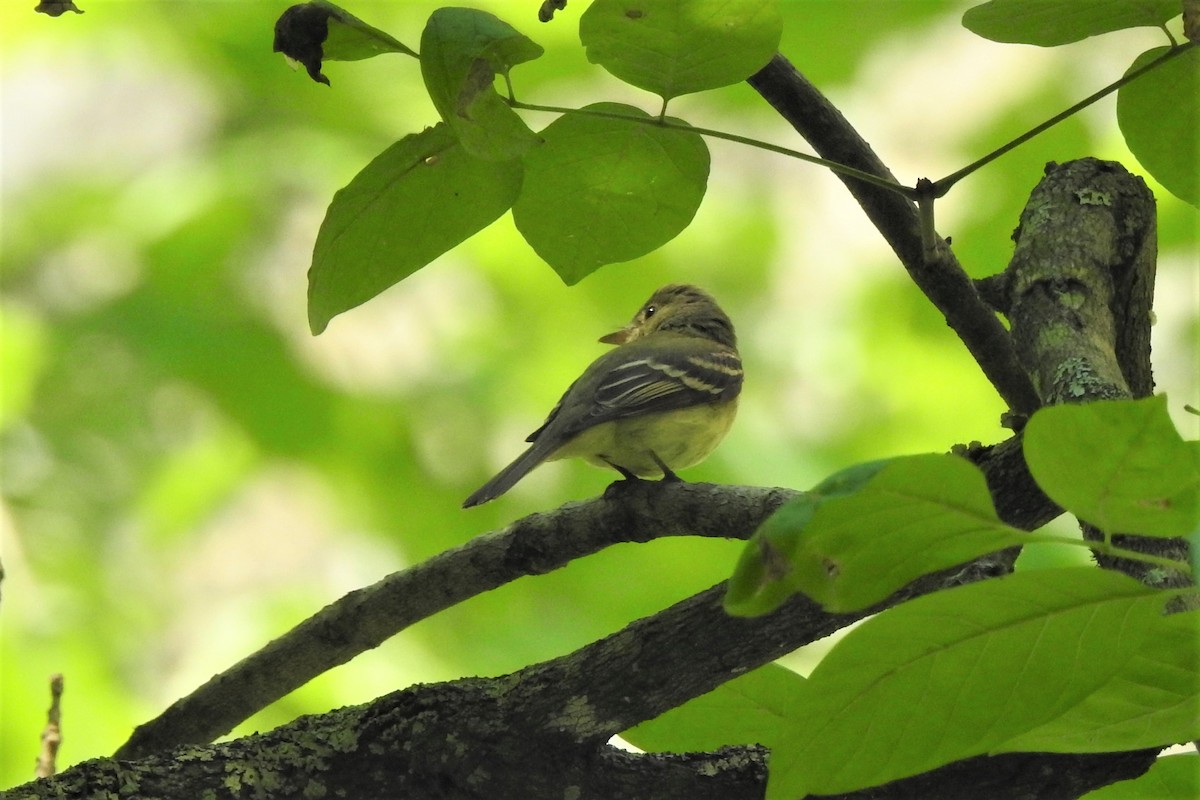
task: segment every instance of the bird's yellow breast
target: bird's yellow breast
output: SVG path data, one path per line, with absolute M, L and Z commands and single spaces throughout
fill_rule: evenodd
M 655 460 L 655 456 L 673 470 L 684 469 L 700 462 L 718 445 L 730 428 L 736 414 L 737 398 L 731 401 L 712 404 L 702 404 L 670 411 L 634 416 L 603 423 L 587 429 L 554 452 L 547 460 L 580 457 L 599 467 L 619 466 L 641 477 L 660 477 L 662 472 Z

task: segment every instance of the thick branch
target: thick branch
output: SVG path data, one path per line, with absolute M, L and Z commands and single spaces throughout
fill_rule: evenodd
M 1084 402 L 1098 399 L 1144 397 L 1154 390 L 1150 362 L 1150 323 L 1156 261 L 1156 230 L 1154 197 L 1143 181 L 1116 163 L 1085 159 L 1061 165 L 1051 164 L 1023 212 L 1012 261 L 1004 276 L 1006 299 L 1017 349 L 1045 403 Z M 1097 554 L 1097 560 L 1105 567 L 1117 569 L 1154 586 L 1182 586 L 1192 583 L 1183 572 L 1165 572 L 1144 562 Z M 1187 562 L 1187 541 L 1119 535 L 1113 539 L 1122 547 Z M 1084 535 L 1097 540 L 1103 534 L 1085 524 Z
M 349 593 L 174 704 L 156 718 L 140 726 L 115 755 L 122 759 L 135 759 L 186 744 L 203 744 L 221 736 L 245 719 L 319 675 L 380 644 L 419 620 L 523 576 L 544 573 L 613 544 L 682 534 L 747 539 L 762 520 L 796 493 L 792 490 L 668 482 L 622 492 L 619 501 L 606 497 L 565 505 L 553 511 L 527 516 L 502 530 L 486 533 L 409 569 L 390 575 L 373 585 Z
M 1154 386 L 1149 363 L 1150 311 L 1155 275 L 1156 235 L 1154 198 L 1143 181 L 1113 162 L 1085 159 L 1062 165 L 1049 164 L 1045 178 L 1032 193 L 1014 237 L 1017 245 L 1007 273 L 1008 311 L 1018 352 L 1044 402 L 1048 404 L 1108 398 L 1149 396 Z
M 14 789 L 14 798 L 87 797 L 106 789 L 114 797 L 319 796 L 465 798 L 631 798 L 759 800 L 765 788 L 765 753 L 757 747 L 729 747 L 715 753 L 682 756 L 622 754 L 603 744 L 609 733 L 653 715 L 703 687 L 698 679 L 718 682 L 862 615 L 829 615 L 799 595 L 769 616 L 750 620 L 731 618 L 719 608 L 719 586 L 574 653 L 502 678 L 413 687 L 362 706 L 299 719 L 270 733 L 220 745 L 190 747 L 135 763 L 104 759 L 82 764 L 57 777 Z M 1134 776 L 1146 766 L 1146 758 L 1017 754 L 973 759 L 846 798 L 976 797 L 1006 799 L 1005 786 L 1022 785 L 1024 798 L 1068 798 L 1116 779 Z M 924 577 L 888 602 L 985 576 L 979 570 Z
M 766 754 L 758 747 L 725 748 L 713 754 L 636 756 L 605 746 L 577 747 L 560 736 L 532 736 L 527 721 L 510 719 L 505 713 L 503 677 L 415 687 L 377 699 L 369 704 L 296 720 L 267 734 L 247 737 L 224 744 L 184 748 L 137 762 L 100 759 L 81 764 L 53 779 L 37 781 L 15 789 L 7 797 L 23 800 L 38 798 L 140 798 L 349 797 L 361 800 L 404 798 L 592 798 L 639 797 L 649 786 L 654 797 L 669 800 L 761 800 Z

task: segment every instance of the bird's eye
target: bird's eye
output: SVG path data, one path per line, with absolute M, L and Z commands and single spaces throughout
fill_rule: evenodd
M 644 310 L 643 315 L 646 320 L 650 318 L 657 312 L 657 307 L 653 305 L 647 305 Z

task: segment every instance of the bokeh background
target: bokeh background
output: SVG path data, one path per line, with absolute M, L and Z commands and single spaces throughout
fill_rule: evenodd
M 31 779 L 53 672 L 65 673 L 63 766 L 114 751 L 135 725 L 339 596 L 525 514 L 600 493 L 611 476 L 578 463 L 545 466 L 496 503 L 462 512 L 461 499 L 512 457 L 580 368 L 603 351 L 596 338 L 620 325 L 663 282 L 692 281 L 712 290 L 738 325 L 748 377 L 738 422 L 721 449 L 686 478 L 804 488 L 851 462 L 1002 439 L 1001 402 L 835 179 L 817 167 L 715 140 L 709 193 L 691 228 L 655 255 L 605 269 L 569 289 L 526 246 L 507 217 L 313 338 L 305 320 L 306 273 L 317 228 L 332 194 L 393 140 L 437 121 L 414 60 L 398 55 L 324 66 L 333 87 L 318 86 L 271 51 L 273 24 L 287 2 L 80 0 L 85 15 L 39 16 L 31 0 L 0 5 L 0 215 L 0 456 L 3 466 L 0 550 L 6 572 L 0 616 L 0 788 Z M 1159 30 L 1126 31 L 1051 50 L 981 41 L 958 24 L 965 3 L 927 1 L 785 0 L 784 53 L 827 91 L 904 182 L 947 174 L 1119 76 L 1138 53 L 1165 40 Z M 295 692 L 238 729 L 256 731 L 418 682 L 503 673 L 571 650 L 727 577 L 740 544 L 683 539 L 616 547 L 549 575 L 527 578 L 437 616 Z M 938 205 L 938 223 L 973 276 L 993 274 L 1006 264 L 1019 211 L 1047 161 L 1094 155 L 1137 166 L 1122 145 L 1110 97 L 966 180 Z M 1154 351 L 1158 379 L 1186 436 L 1198 435 L 1182 404 L 1200 404 L 1196 213 L 1158 188 L 1161 244 Z M 477 1 L 546 47 L 546 56 L 513 71 L 519 97 L 564 106 L 619 99 L 656 112 L 659 102 L 588 64 L 577 40 L 578 0 L 548 26 L 536 23 L 537 0 Z M 673 101 L 670 112 L 693 122 L 800 148 L 797 138 L 745 84 Z M 413 46 L 435 2 L 362 0 L 344 7 Z M 535 130 L 553 117 L 526 115 Z M 803 671 L 815 654 L 789 660 Z

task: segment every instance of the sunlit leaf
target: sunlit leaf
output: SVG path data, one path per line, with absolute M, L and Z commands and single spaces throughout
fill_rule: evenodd
M 1162 620 L 1163 595 L 1121 574 L 1090 568 L 1033 570 L 935 593 L 889 609 L 847 634 L 818 665 L 788 712 L 790 736 L 773 749 L 768 799 L 846 792 L 917 774 L 960 759 L 988 752 L 1009 738 L 1060 717 L 1109 681 L 1151 644 Z
M 1200 450 L 1183 440 L 1170 420 L 1164 395 L 1140 400 L 1116 400 L 1044 408 L 1035 414 L 1025 429 L 1024 452 L 1032 475 L 1049 497 L 1075 515 L 1111 533 L 1120 532 L 1172 537 L 1185 536 L 1200 527 Z
M 1135 779 L 1114 783 L 1084 795 L 1082 800 L 1193 800 L 1200 795 L 1200 755 L 1189 753 L 1158 758 L 1146 773 Z
M 522 184 L 520 161 L 486 161 L 467 154 L 446 126 L 441 124 L 423 132 L 405 137 L 376 158 L 335 195 L 317 237 L 309 279 L 309 321 L 314 334 L 322 331 L 333 316 L 367 301 L 494 221 L 512 205 Z
M 790 502 L 768 520 L 749 542 L 732 582 L 726 606 L 739 611 L 739 602 L 747 604 L 743 613 L 766 613 L 794 590 L 803 592 L 833 612 L 857 610 L 877 602 L 924 574 L 960 564 L 987 553 L 1033 541 L 1031 536 L 1005 525 L 997 518 L 986 483 L 978 469 L 958 456 L 932 454 L 895 459 L 859 486 L 847 485 L 839 495 L 825 496 L 818 491 Z
M 321 72 L 322 60 L 338 60 L 349 61 L 365 59 L 384 53 L 397 52 L 413 56 L 418 55 L 391 35 L 368 24 L 336 5 L 325 0 L 313 0 L 309 2 L 289 7 L 276 22 L 273 49 L 304 65 L 312 80 L 328 85 L 330 80 Z
M 818 486 L 783 505 L 762 524 L 743 550 L 731 579 L 723 604 L 728 613 L 741 616 L 757 616 L 771 612 L 798 590 L 792 562 L 796 555 L 801 536 L 819 507 L 830 498 L 852 493 L 858 490 L 890 463 L 890 459 L 853 465 L 827 478 Z
M 697 752 L 715 750 L 724 746 L 738 744 L 762 744 L 769 747 L 780 738 L 785 721 L 782 715 L 804 683 L 804 678 L 795 672 L 774 664 L 768 664 L 720 685 L 715 689 L 634 728 L 621 734 L 623 739 L 648 752 Z
M 758 616 L 772 612 L 799 590 L 794 575 L 793 561 L 800 535 L 823 500 L 819 496 L 806 494 L 789 501 L 762 524 L 745 546 L 729 582 L 723 603 L 726 612 L 738 616 Z
M 967 10 L 962 18 L 963 25 L 976 34 L 993 41 L 1032 44 L 1042 46 L 1055 46 L 1070 43 L 1092 36 L 1133 27 L 1160 26 L 1181 13 L 1179 0 L 1027 0 L 992 0 Z
M 1200 51 L 1193 49 L 1155 68 L 1119 89 L 1117 99 L 1117 121 L 1127 144 L 1143 167 L 1163 186 L 1185 202 L 1200 207 L 1200 146 L 1197 139 L 1200 128 Z M 1133 71 L 1163 55 L 1169 48 L 1151 49 L 1137 57 L 1128 71 Z
M 496 75 L 506 75 L 512 66 L 539 57 L 544 49 L 502 21 L 489 13 L 467 8 L 440 8 L 429 19 L 421 40 L 421 70 L 427 90 L 442 119 L 453 129 L 465 149 L 474 156 L 491 160 L 507 160 L 518 156 L 539 140 L 493 87 Z
M 993 752 L 1112 752 L 1159 746 L 1163 744 L 1200 739 L 1200 649 L 1197 645 L 1200 611 L 1174 614 L 1156 621 L 1154 635 L 1145 648 L 1138 652 L 1105 684 L 1061 716 L 994 747 Z
M 832 611 L 857 610 L 878 601 L 922 575 L 965 562 L 982 555 L 1029 541 L 1029 536 L 1002 523 L 996 515 L 984 477 L 976 467 L 961 457 L 941 453 L 896 459 L 856 492 L 831 499 L 819 508 L 799 540 L 793 561 L 797 588 Z
M 580 19 L 580 37 L 590 61 L 599 64 L 620 79 L 666 98 L 741 82 L 766 64 L 778 48 L 783 26 L 777 0 L 594 0 Z
M 692 221 L 705 192 L 710 162 L 707 148 L 701 136 L 689 130 L 670 129 L 633 121 L 582 114 L 565 115 L 541 132 L 544 142 L 525 155 L 526 180 L 513 210 L 515 224 L 532 247 L 569 284 L 574 284 L 602 265 L 634 259 L 650 252 L 674 238 Z M 585 111 L 617 114 L 649 120 L 650 116 L 635 108 L 619 104 L 603 103 L 585 107 Z M 668 118 L 672 124 L 687 126 L 684 121 Z

